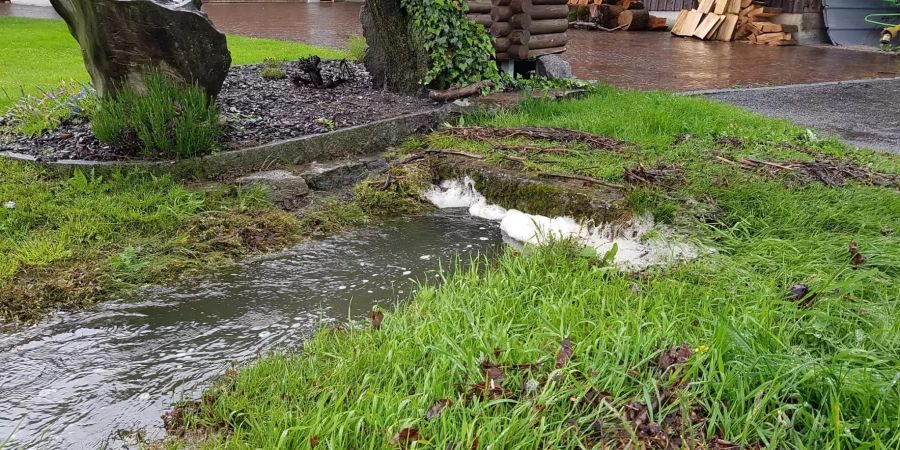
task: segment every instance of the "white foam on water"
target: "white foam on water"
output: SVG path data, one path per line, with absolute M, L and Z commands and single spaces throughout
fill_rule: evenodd
M 498 205 L 489 204 L 484 196 L 476 190 L 474 181 L 469 176 L 459 180 L 445 180 L 438 186 L 433 186 L 422 196 L 440 209 L 468 207 L 470 215 L 498 222 L 504 235 L 517 242 L 537 245 L 541 245 L 560 240 L 572 240 L 584 246 L 596 249 L 599 257 L 603 257 L 615 247 L 616 251 L 613 261 L 618 267 L 627 270 L 642 270 L 654 265 L 667 264 L 675 261 L 695 259 L 702 253 L 698 247 L 679 238 L 672 229 L 655 223 L 653 216 L 648 214 L 636 217 L 624 223 L 605 223 L 598 225 L 581 223 L 570 217 L 549 217 L 530 214 L 514 209 L 508 210 Z

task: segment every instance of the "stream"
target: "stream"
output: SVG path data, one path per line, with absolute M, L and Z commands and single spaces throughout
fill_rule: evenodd
M 416 281 L 436 280 L 438 269 L 451 267 L 457 257 L 463 264 L 480 255 L 495 255 L 502 246 L 501 234 L 495 223 L 469 216 L 464 209 L 452 209 L 421 217 L 397 219 L 373 228 L 303 244 L 276 254 L 268 255 L 171 287 L 144 288 L 118 301 L 108 302 L 88 310 L 58 314 L 34 326 L 0 336 L 0 448 L 127 448 L 135 445 L 134 430 L 142 430 L 149 439 L 163 437 L 160 415 L 183 396 L 197 396 L 202 388 L 234 362 L 246 362 L 272 349 L 296 347 L 321 325 L 364 318 L 373 305 L 390 306 L 414 292 Z

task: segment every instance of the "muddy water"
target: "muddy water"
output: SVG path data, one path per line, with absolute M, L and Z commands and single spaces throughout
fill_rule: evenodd
M 63 314 L 31 328 L 0 336 L 0 444 L 16 430 L 12 448 L 118 448 L 130 446 L 129 430 L 146 429 L 150 437 L 160 435 L 160 415 L 184 393 L 190 395 L 228 367 L 231 361 L 245 361 L 272 349 L 296 346 L 320 325 L 364 317 L 374 304 L 390 307 L 396 300 L 407 298 L 416 285 L 410 279 L 435 280 L 439 267 L 448 267 L 456 257 L 468 262 L 472 256 L 495 254 L 502 244 L 499 230 L 489 222 L 469 216 L 465 211 L 445 210 L 434 215 L 394 221 L 386 225 L 304 245 L 211 275 L 183 287 L 146 289 L 120 302 L 107 303 L 93 310 Z

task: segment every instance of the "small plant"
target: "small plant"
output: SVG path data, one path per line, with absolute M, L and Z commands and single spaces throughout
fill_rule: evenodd
M 364 37 L 360 35 L 354 35 L 349 38 L 347 45 L 347 50 L 350 59 L 359 62 L 363 61 L 365 52 L 367 48 L 367 43 Z
M 116 97 L 101 99 L 100 107 L 91 118 L 94 135 L 103 142 L 118 147 L 137 145 L 145 155 L 184 158 L 211 153 L 216 147 L 216 142 L 224 131 L 219 119 L 219 110 L 207 97 L 204 91 L 196 86 L 187 86 L 155 73 L 145 76 L 146 94 L 140 95 L 129 89 L 121 90 Z
M 0 134 L 12 133 L 35 137 L 57 128 L 64 123 L 71 120 L 82 120 L 96 109 L 97 97 L 92 87 L 73 81 L 63 83 L 56 88 L 46 91 L 42 90 L 40 95 L 23 95 L 8 111 L 2 120 L 3 124 L 0 128 Z
M 335 121 L 331 119 L 325 118 L 319 118 L 316 122 L 327 127 L 329 131 L 333 131 L 336 127 L 337 125 Z
M 283 63 L 274 59 L 268 58 L 264 60 L 265 67 L 261 70 L 260 76 L 265 79 L 282 79 L 286 78 L 286 73 L 283 67 Z

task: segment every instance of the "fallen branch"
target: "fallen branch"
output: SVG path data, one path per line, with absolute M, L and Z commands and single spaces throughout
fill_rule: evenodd
M 779 169 L 792 171 L 796 171 L 797 169 L 790 167 L 771 162 L 747 158 L 743 161 L 748 161 L 752 163 L 764 165 L 772 167 Z
M 625 25 L 621 25 L 613 28 L 608 28 L 591 22 L 577 21 L 570 24 L 571 27 L 577 29 L 590 30 L 610 32 L 614 32 L 622 29 Z
M 484 80 L 464 87 L 454 88 L 439 91 L 437 90 L 432 90 L 429 92 L 429 96 L 432 100 L 448 102 L 459 99 L 476 95 L 480 93 L 485 89 L 493 87 L 493 82 L 490 80 Z
M 459 156 L 465 157 L 473 159 L 484 160 L 485 158 L 484 156 L 466 152 L 458 150 L 448 150 L 430 149 L 426 149 L 424 153 L 433 154 L 443 154 Z
M 625 186 L 590 177 L 575 175 L 570 175 L 554 173 L 541 172 L 537 175 L 544 177 L 557 178 L 581 181 L 583 182 L 600 185 L 616 189 L 625 189 Z

